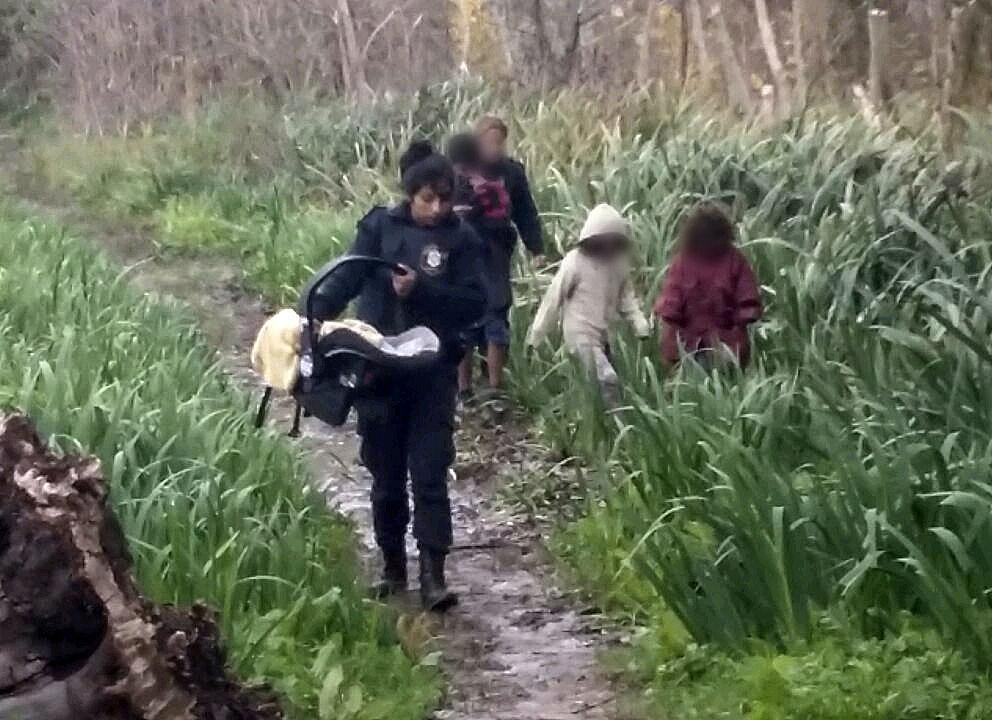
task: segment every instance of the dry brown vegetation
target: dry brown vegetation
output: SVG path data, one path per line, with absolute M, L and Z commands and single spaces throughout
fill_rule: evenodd
M 804 106 L 807 96 L 860 96 L 878 106 L 899 90 L 927 91 L 938 107 L 989 102 L 992 85 L 977 81 L 992 72 L 992 0 L 893 0 L 873 16 L 865 0 L 371 0 L 29 0 L 0 0 L 0 74 L 7 85 L 47 92 L 78 126 L 101 132 L 166 112 L 192 112 L 203 99 L 233 92 L 260 93 L 277 100 L 301 94 L 362 97 L 386 90 L 407 91 L 469 71 L 495 82 L 535 91 L 570 85 L 607 90 L 632 87 L 697 88 L 725 95 L 733 106 L 748 114 L 762 109 L 786 114 Z

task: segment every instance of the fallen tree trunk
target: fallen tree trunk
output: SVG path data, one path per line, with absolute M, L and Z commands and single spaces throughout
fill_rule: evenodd
M 266 692 L 238 686 L 226 673 L 216 625 L 206 607 L 196 607 L 187 612 L 152 605 L 142 597 L 135 586 L 122 530 L 106 504 L 107 487 L 96 459 L 56 456 L 46 449 L 29 420 L 21 415 L 0 415 L 0 720 L 267 720 L 281 717 L 278 706 Z

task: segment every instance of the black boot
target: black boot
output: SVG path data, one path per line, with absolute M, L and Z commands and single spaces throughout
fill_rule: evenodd
M 384 599 L 390 596 L 404 593 L 407 588 L 407 559 L 405 548 L 382 549 L 384 563 L 382 579 L 372 587 L 372 596 L 378 599 Z
M 436 612 L 443 612 L 458 604 L 458 596 L 446 588 L 444 568 L 445 562 L 445 554 L 437 551 L 421 549 L 419 557 L 420 567 L 420 588 L 422 603 L 424 610 Z

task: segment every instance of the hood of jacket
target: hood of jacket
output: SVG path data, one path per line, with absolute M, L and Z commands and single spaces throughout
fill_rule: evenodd
M 580 244 L 593 237 L 608 235 L 619 236 L 629 240 L 631 235 L 630 224 L 615 208 L 608 204 L 602 203 L 591 210 L 580 232 L 579 239 Z

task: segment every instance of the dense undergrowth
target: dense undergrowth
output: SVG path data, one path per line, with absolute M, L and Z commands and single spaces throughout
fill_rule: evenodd
M 756 330 L 756 363 L 747 373 L 707 376 L 693 366 L 665 379 L 651 348 L 620 336 L 615 348 L 629 407 L 612 415 L 602 410 L 571 362 L 549 348 L 525 358 L 520 341 L 546 277 L 522 264 L 515 312 L 514 390 L 549 446 L 578 462 L 587 495 L 582 518 L 563 529 L 557 546 L 580 582 L 608 608 L 648 628 L 628 667 L 650 688 L 648 710 L 666 717 L 825 718 L 974 718 L 992 713 L 986 674 L 992 662 L 992 552 L 992 351 L 988 350 L 992 220 L 987 128 L 973 121 L 961 164 L 947 165 L 927 132 L 869 128 L 858 118 L 814 113 L 773 128 L 746 128 L 684 103 L 668 105 L 641 95 L 613 102 L 567 97 L 502 103 L 482 92 L 448 87 L 363 110 L 327 105 L 269 108 L 255 102 L 213 109 L 195 126 L 165 124 L 130 136 L 82 141 L 47 127 L 28 139 L 23 173 L 111 218 L 148 225 L 164 252 L 226 252 L 242 258 L 247 282 L 277 303 L 291 299 L 311 268 L 346 246 L 360 213 L 393 193 L 393 161 L 407 137 L 436 136 L 498 106 L 512 119 L 516 151 L 528 164 L 555 250 L 565 250 L 587 206 L 604 199 L 628 210 L 638 236 L 638 285 L 647 303 L 660 283 L 679 218 L 699 198 L 718 198 L 733 206 L 744 246 L 763 283 L 768 317 Z
M 286 699 L 290 718 L 421 718 L 438 700 L 436 671 L 405 655 L 397 643 L 392 618 L 363 599 L 350 529 L 308 485 L 306 467 L 297 453 L 275 434 L 255 431 L 247 399 L 214 365 L 213 354 L 179 307 L 140 296 L 104 258 L 57 226 L 16 218 L 13 211 L 2 209 L 0 223 L 0 406 L 22 407 L 64 449 L 98 455 L 111 483 L 113 503 L 129 540 L 140 585 L 154 601 L 185 604 L 203 600 L 217 609 L 235 670 L 245 678 L 268 682 Z

